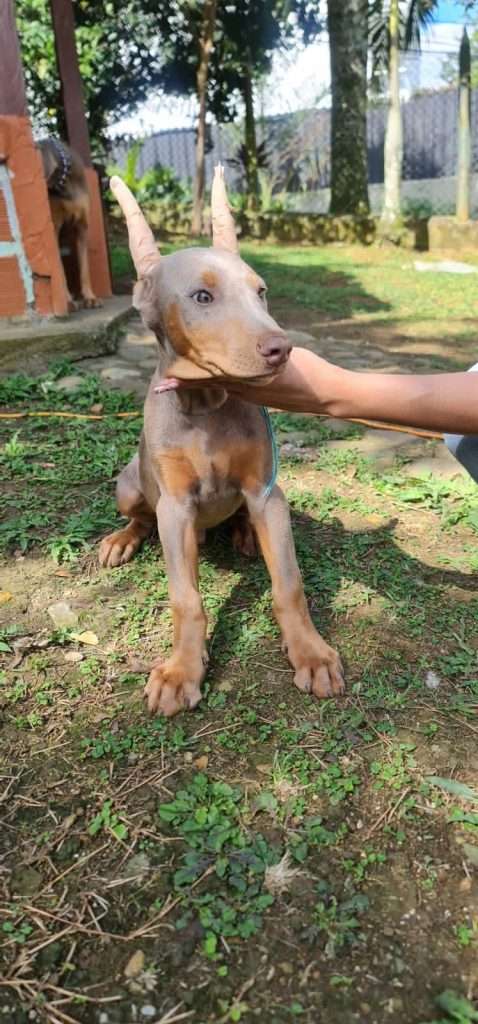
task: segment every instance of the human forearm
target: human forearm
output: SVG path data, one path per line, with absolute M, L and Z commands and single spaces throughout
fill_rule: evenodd
M 452 433 L 478 433 L 478 373 L 464 373 L 421 375 L 364 373 L 346 370 L 327 362 L 308 350 L 294 348 L 287 367 L 270 385 L 253 389 L 243 385 L 244 397 L 291 411 L 323 414 L 340 418 L 365 418 Z
M 478 432 L 478 374 L 466 373 L 424 375 L 396 375 L 343 371 L 336 379 L 336 389 L 334 397 L 328 404 L 328 414 L 341 418 L 365 418 L 451 433 L 473 434 Z

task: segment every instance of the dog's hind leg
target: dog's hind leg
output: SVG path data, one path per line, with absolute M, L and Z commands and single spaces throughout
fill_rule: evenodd
M 238 552 L 250 558 L 258 557 L 258 550 L 255 533 L 252 525 L 248 509 L 246 505 L 242 505 L 230 519 L 230 523 L 232 531 L 232 547 Z
M 99 556 L 100 565 L 104 567 L 115 567 L 126 563 L 132 558 L 143 542 L 154 530 L 156 518 L 154 511 L 149 507 L 141 490 L 139 474 L 139 458 L 137 454 L 133 459 L 122 471 L 117 481 L 117 502 L 120 513 L 130 519 L 129 523 L 123 528 L 105 537 L 100 545 Z
M 342 694 L 344 690 L 343 672 L 339 656 L 324 640 L 313 625 L 308 609 L 302 581 L 297 563 L 287 503 L 279 487 L 275 486 L 265 502 L 261 499 L 248 499 L 249 510 L 270 575 L 272 584 L 274 611 L 282 633 L 283 646 L 294 669 L 294 682 L 299 689 L 318 698 L 324 698 Z
M 78 264 L 80 279 L 80 285 L 83 302 L 86 308 L 95 308 L 101 306 L 101 302 L 96 297 L 93 291 L 90 277 L 90 273 L 88 251 L 88 224 L 82 220 L 76 224 L 76 237 Z

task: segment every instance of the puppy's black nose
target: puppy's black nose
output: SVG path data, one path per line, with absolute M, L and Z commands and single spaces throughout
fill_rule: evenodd
M 257 350 L 271 368 L 277 367 L 283 364 L 288 358 L 292 347 L 287 337 L 281 334 L 270 335 L 257 344 Z

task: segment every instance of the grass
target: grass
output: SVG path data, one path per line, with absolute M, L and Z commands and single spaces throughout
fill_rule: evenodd
M 209 621 L 210 665 L 198 710 L 171 721 L 147 717 L 140 696 L 150 661 L 170 648 L 172 629 L 164 564 L 157 546 L 148 544 L 132 563 L 110 572 L 99 572 L 95 559 L 97 540 L 117 522 L 113 498 L 114 477 L 136 446 L 142 418 L 114 418 L 117 411 L 136 411 L 134 399 L 108 390 L 87 373 L 75 393 L 63 395 L 51 385 L 70 368 L 63 363 L 36 379 L 18 375 L 0 383 L 0 406 L 16 410 L 84 412 L 98 403 L 107 415 L 100 421 L 30 418 L 0 421 L 1 522 L 0 527 L 0 796 L 3 825 L 0 840 L 0 1010 L 7 1021 L 92 1024 L 148 1019 L 212 1024 L 263 1019 L 278 1024 L 373 1020 L 402 1024 L 468 1024 L 476 1019 L 478 823 L 475 772 L 478 692 L 476 489 L 470 482 L 406 477 L 403 456 L 383 472 L 360 451 L 361 428 L 345 425 L 339 432 L 306 417 L 277 414 L 275 427 L 282 446 L 281 479 L 292 509 L 295 540 L 313 617 L 328 641 L 339 648 L 346 665 L 347 697 L 315 704 L 295 690 L 272 615 L 269 578 L 261 561 L 246 561 L 232 552 L 226 528 L 214 532 L 201 552 L 200 584 Z M 368 251 L 357 253 L 355 270 L 346 249 L 307 253 L 303 263 L 288 249 L 269 277 L 275 301 L 290 303 L 292 266 L 309 296 L 311 316 L 341 312 L 395 323 L 408 281 L 404 254 L 381 254 L 389 276 L 384 282 Z M 422 309 L 443 336 L 465 322 L 469 280 L 460 278 L 460 293 L 442 289 L 453 316 L 444 330 L 431 302 Z M 59 600 L 68 603 L 78 622 L 59 629 L 47 609 Z M 472 363 L 465 327 L 457 352 Z M 273 262 L 268 248 L 249 247 L 255 259 Z M 366 293 L 382 306 L 358 308 Z M 334 271 L 358 280 L 335 282 Z M 317 300 L 319 280 L 327 299 Z M 411 295 L 411 316 L 420 303 Z

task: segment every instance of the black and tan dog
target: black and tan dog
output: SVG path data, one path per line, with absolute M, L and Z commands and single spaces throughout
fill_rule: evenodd
M 197 382 L 214 376 L 219 383 L 238 377 L 258 383 L 269 381 L 286 363 L 291 347 L 287 337 L 267 311 L 265 282 L 239 257 L 233 219 L 228 205 L 221 168 L 216 168 L 212 198 L 213 248 L 190 248 L 161 258 L 151 232 L 133 196 L 118 177 L 110 183 L 127 219 L 131 252 L 139 277 L 133 297 L 146 325 L 155 332 L 159 345 L 158 365 L 146 399 L 139 452 L 119 476 L 117 492 L 119 511 L 130 519 L 128 525 L 102 540 L 99 556 L 101 565 L 113 567 L 128 562 L 157 523 L 167 569 L 174 624 L 173 650 L 168 660 L 155 662 L 145 690 L 149 709 L 169 716 L 196 705 L 201 697 L 200 686 L 207 666 L 206 618 L 198 588 L 198 534 L 244 509 L 258 539 L 271 576 L 274 608 L 298 689 L 320 698 L 341 694 L 344 688 L 340 659 L 317 632 L 310 617 L 295 554 L 287 502 L 273 478 L 273 454 L 267 418 L 259 408 L 230 395 L 222 387 L 200 387 Z M 165 376 L 194 381 L 194 386 L 158 394 L 155 390 Z
M 79 155 L 57 139 L 50 137 L 38 142 L 48 191 L 51 214 L 58 241 L 63 225 L 71 225 L 74 231 L 80 283 L 81 299 L 84 307 L 91 308 L 101 305 L 95 296 L 91 284 L 88 254 L 89 195 L 84 165 Z M 76 305 L 66 285 L 70 309 L 75 309 Z

